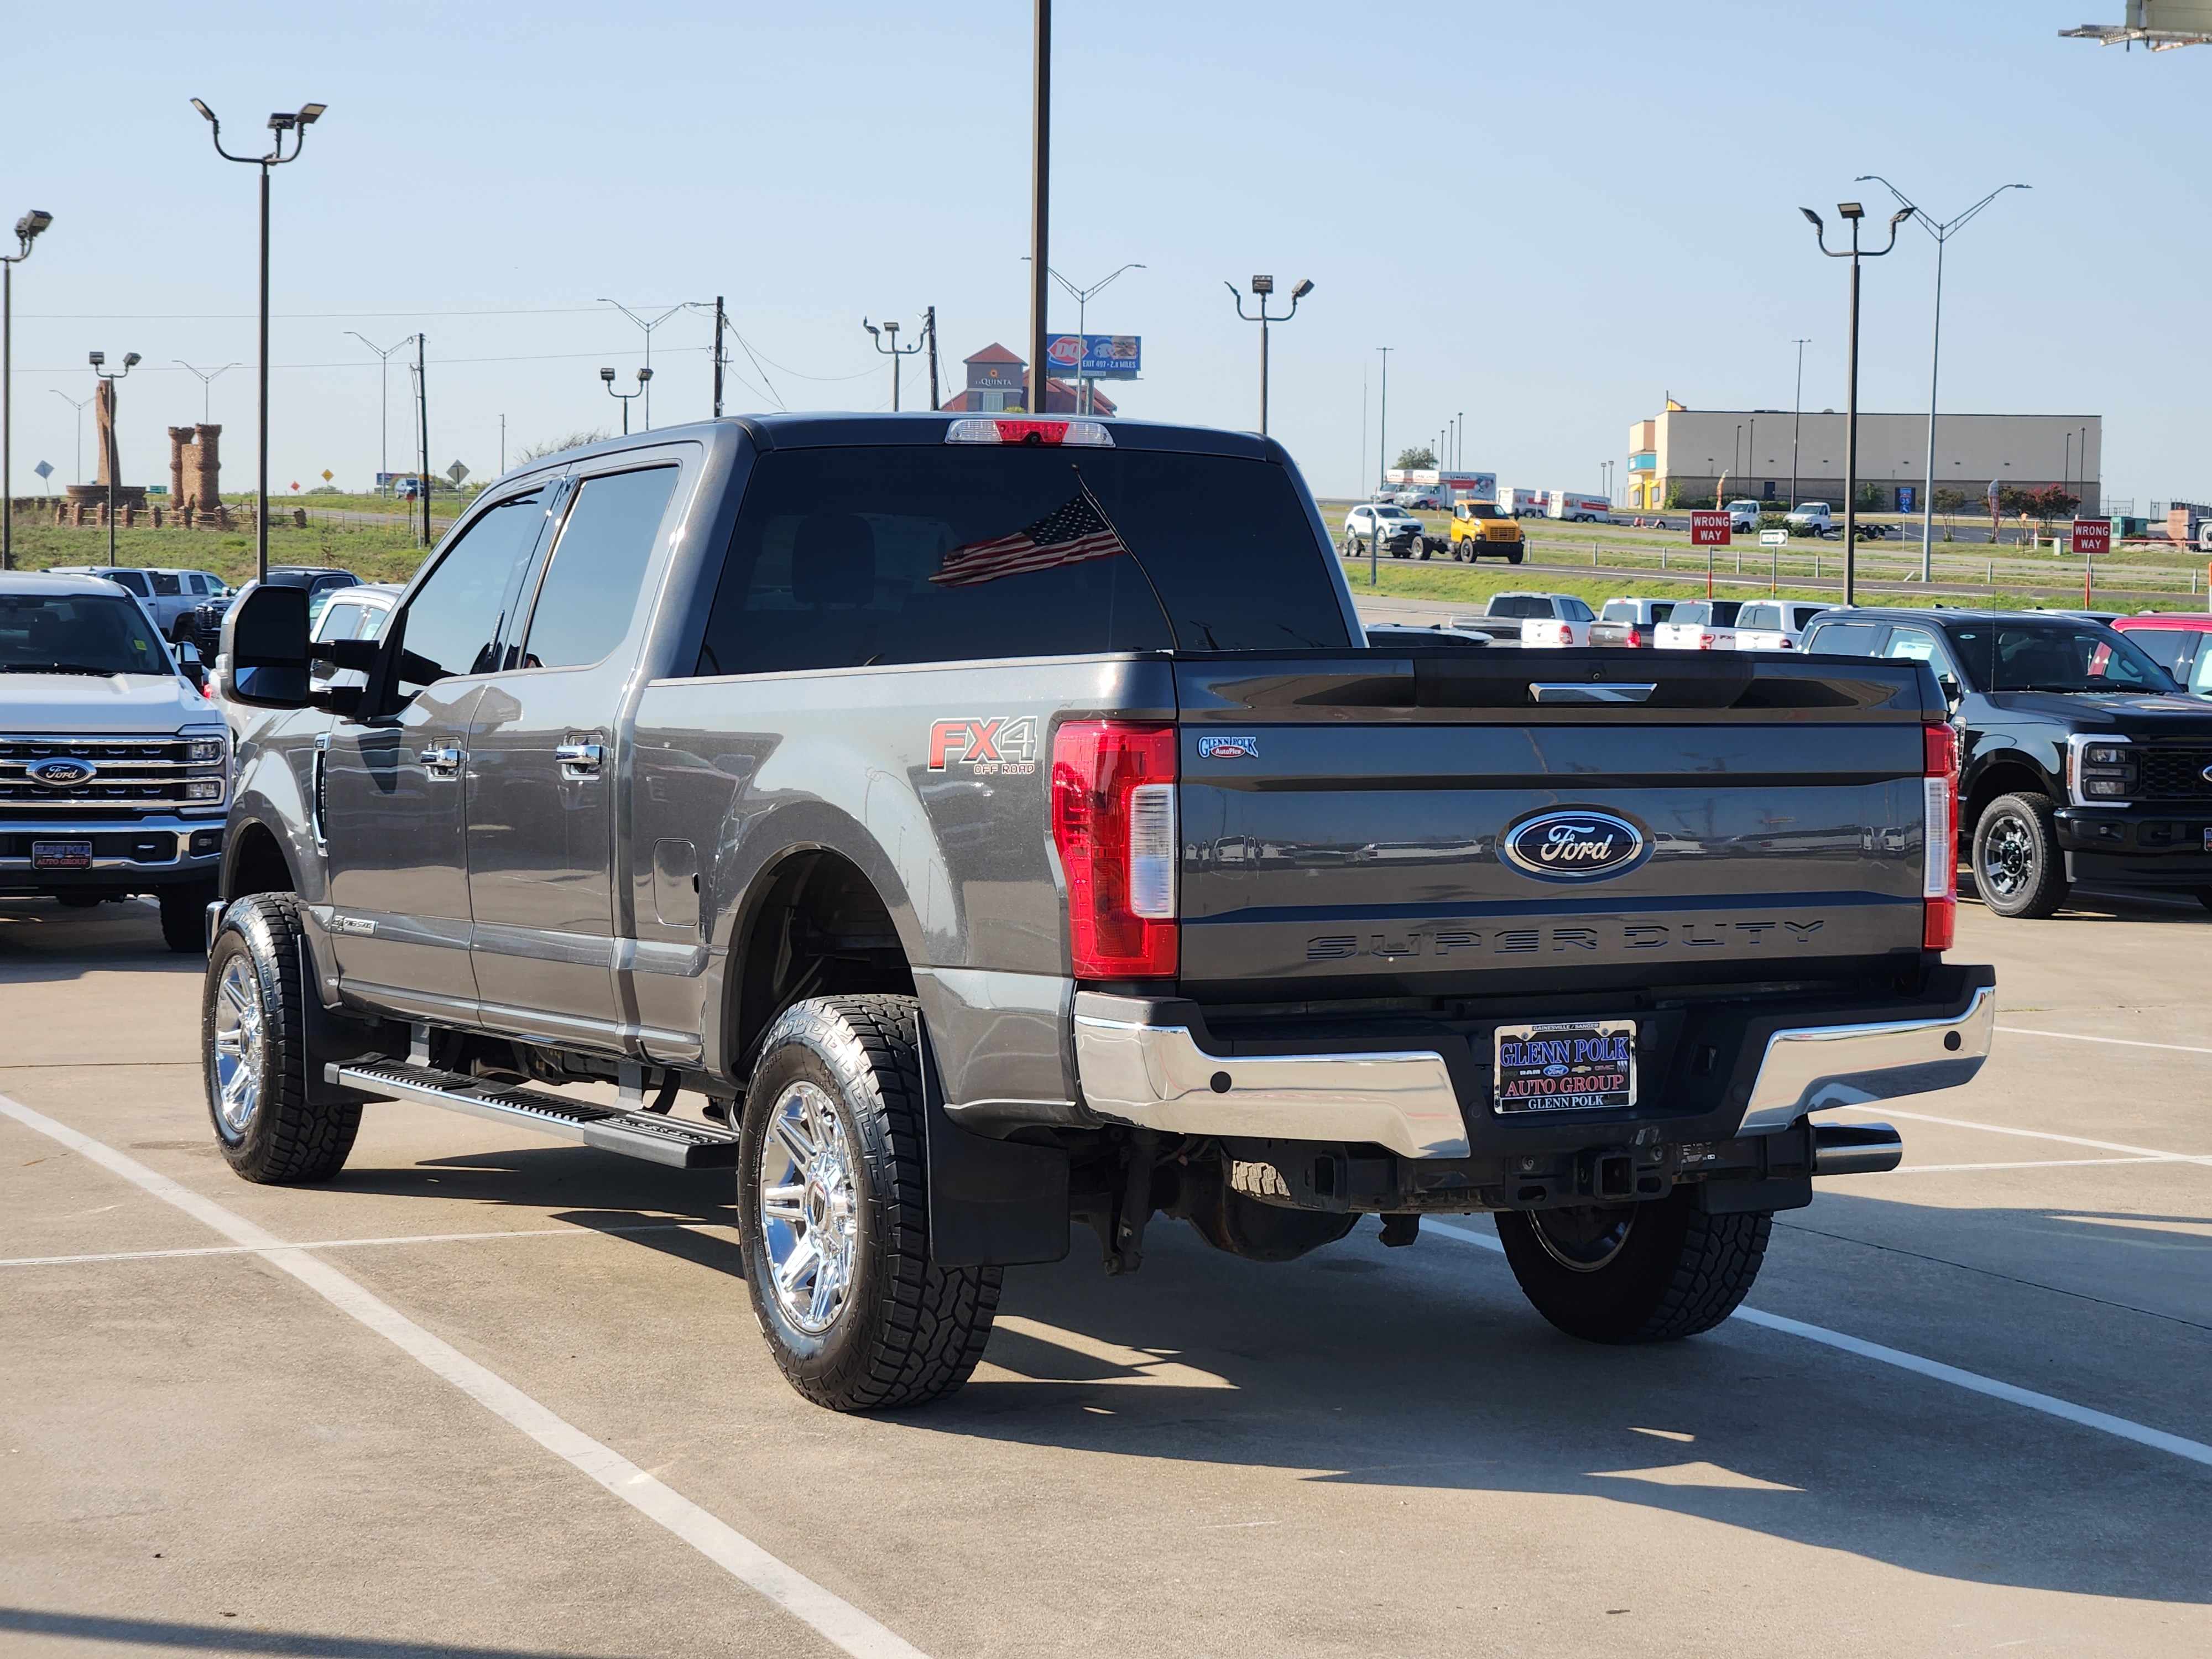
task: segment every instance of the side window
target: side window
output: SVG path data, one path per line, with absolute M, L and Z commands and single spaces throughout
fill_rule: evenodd
M 319 641 L 350 640 L 356 636 L 361 618 L 361 606 L 349 604 L 333 604 L 325 611 L 315 630 L 315 637 Z
M 1777 611 L 1771 605 L 1752 605 L 1745 607 L 1739 616 L 1738 626 L 1746 629 L 1771 629 L 1779 627 Z
M 386 622 L 390 615 L 389 608 L 380 606 L 369 606 L 365 609 L 362 624 L 359 630 L 359 638 L 372 640 L 380 637 Z
M 141 598 L 150 597 L 144 574 L 137 570 L 118 569 L 106 574 L 108 578 L 131 593 Z
M 1651 603 L 1650 613 L 1653 625 L 1671 620 L 1677 605 L 1673 602 L 1660 601 Z
M 495 665 L 495 645 L 518 591 L 524 566 L 534 548 L 544 517 L 544 492 L 541 489 L 498 503 L 476 520 L 417 588 L 407 605 L 402 681 L 422 687 L 449 676 L 488 672 Z
M 153 593 L 156 596 L 179 596 L 183 590 L 179 577 L 174 573 L 157 572 L 148 572 L 151 582 Z
M 1824 624 L 1814 629 L 1804 645 L 1808 653 L 1872 657 L 1875 653 L 1882 625 L 1872 623 L 1836 623 Z
M 520 665 L 526 668 L 580 666 L 602 661 L 628 633 L 656 536 L 678 477 L 678 468 L 665 466 L 588 478 L 581 483 L 554 545 L 532 611 Z
M 1899 626 L 1893 628 L 1882 655 L 1887 659 L 1926 661 L 1939 678 L 1958 678 L 1957 671 L 1933 633 L 1923 629 Z

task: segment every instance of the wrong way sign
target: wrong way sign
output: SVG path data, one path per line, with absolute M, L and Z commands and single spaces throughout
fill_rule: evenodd
M 2075 553 L 2086 556 L 2103 556 L 2110 553 L 2112 526 L 2109 520 L 2077 520 L 2072 522 L 2072 547 Z
M 1691 545 L 1695 546 L 1729 546 L 1732 543 L 1730 515 L 1725 511 L 1700 510 L 1691 512 Z

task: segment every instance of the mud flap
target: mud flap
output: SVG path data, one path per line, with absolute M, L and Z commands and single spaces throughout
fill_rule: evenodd
M 370 1100 L 375 1097 L 329 1081 L 327 1066 L 366 1060 L 403 1057 L 406 1054 L 404 1026 L 374 1025 L 323 1006 L 315 960 L 304 936 L 299 939 L 301 999 L 307 1050 L 304 1084 L 305 1100 L 310 1106 L 330 1106 Z M 387 1032 L 398 1034 L 380 1043 L 379 1037 Z
M 928 1209 L 931 1259 L 942 1267 L 1006 1266 L 1059 1261 L 1070 1249 L 1069 1160 L 1064 1149 L 976 1136 L 955 1124 L 944 1109 L 941 1086 L 925 1024 L 921 1054 L 927 1149 Z

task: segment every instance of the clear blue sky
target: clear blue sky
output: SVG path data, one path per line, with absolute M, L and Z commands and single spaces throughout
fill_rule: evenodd
M 1273 427 L 1323 492 L 1355 484 L 1376 346 L 1389 344 L 1391 448 L 1466 412 L 1467 461 L 1534 485 L 1589 488 L 1666 392 L 1694 407 L 1790 405 L 1794 336 L 1807 336 L 1806 405 L 1842 405 L 1845 266 L 1817 258 L 1796 207 L 1882 194 L 1854 175 L 1884 173 L 1946 217 L 2000 183 L 2026 181 L 1954 241 L 1947 264 L 1944 405 L 1951 410 L 2104 415 L 2108 493 L 2203 498 L 2203 301 L 2212 231 L 2200 156 L 2212 48 L 2131 55 L 2055 37 L 2061 26 L 2119 20 L 2122 0 L 1470 5 L 1380 13 L 1370 5 L 1061 1 L 1058 12 L 1053 264 L 1080 283 L 1139 260 L 1091 310 L 1091 328 L 1145 336 L 1146 379 L 1121 391 L 1125 414 L 1244 426 L 1255 422 L 1257 329 L 1235 321 L 1222 283 L 1262 270 L 1319 285 L 1273 345 Z M 993 340 L 1024 345 L 1030 9 L 1019 0 L 941 5 L 148 5 L 10 7 L 0 33 L 12 74 L 0 118 L 0 228 L 33 205 L 58 219 L 16 280 L 16 491 L 40 458 L 71 476 L 73 413 L 49 388 L 88 394 L 87 349 L 146 357 L 122 391 L 125 471 L 135 483 L 166 479 L 164 426 L 199 418 L 201 383 L 170 362 L 241 363 L 213 383 L 231 488 L 251 487 L 254 171 L 218 162 L 187 98 L 204 97 L 249 147 L 270 108 L 328 103 L 302 161 L 276 173 L 274 483 L 364 484 L 378 462 L 378 372 L 351 327 L 388 344 L 420 327 L 429 340 L 433 463 L 495 471 L 502 412 L 511 448 L 620 419 L 595 371 L 640 364 L 641 336 L 596 298 L 659 307 L 721 295 L 764 371 L 737 353 L 734 408 L 887 408 L 890 377 L 860 324 L 938 306 L 949 365 Z M 1909 228 L 1896 255 L 1867 268 L 1863 406 L 1915 410 L 1926 400 L 1932 245 Z M 690 314 L 655 335 L 655 424 L 708 412 L 707 320 Z M 411 459 L 404 374 L 391 376 L 394 465 Z

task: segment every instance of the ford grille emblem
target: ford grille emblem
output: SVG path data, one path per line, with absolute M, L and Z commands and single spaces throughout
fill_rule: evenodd
M 1503 858 L 1527 873 L 1547 879 L 1583 880 L 1620 874 L 1641 863 L 1649 851 L 1645 837 L 1636 826 L 1620 817 L 1603 811 L 1550 810 L 1523 819 L 1509 827 L 1498 841 Z
M 87 782 L 94 776 L 97 769 L 92 763 L 69 758 L 54 758 L 35 763 L 27 769 L 27 775 L 34 782 L 54 787 L 69 787 Z
M 2203 769 L 2201 775 L 2207 781 L 2212 781 L 2212 766 L 2208 766 Z

